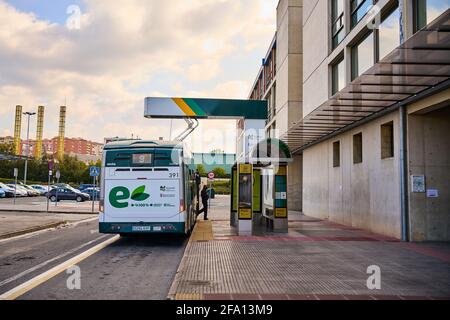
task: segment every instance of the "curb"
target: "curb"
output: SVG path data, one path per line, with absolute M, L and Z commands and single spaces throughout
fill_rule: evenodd
M 47 229 L 50 229 L 58 227 L 62 225 L 66 225 L 68 221 L 59 221 L 61 222 L 52 223 L 44 225 L 37 226 L 17 231 L 0 235 L 0 239 L 7 239 L 22 235 L 39 231 Z
M 33 211 L 28 210 L 12 209 L 0 209 L 0 212 L 10 212 L 29 213 L 48 213 L 63 214 L 67 214 L 86 215 L 92 215 L 99 214 L 98 210 L 92 213 L 93 212 L 78 212 L 58 211 L 53 211 L 51 210 L 47 212 L 48 211 L 31 210 Z
M 178 267 L 174 278 L 171 285 L 167 296 L 167 300 L 176 300 L 176 288 L 178 284 L 180 281 L 181 274 L 181 270 L 183 269 L 186 262 L 186 253 L 189 252 L 191 246 L 193 241 L 192 240 L 192 234 L 196 231 L 194 230 L 198 227 L 198 223 L 197 222 L 192 232 L 187 245 L 183 253 L 183 256 L 180 263 Z

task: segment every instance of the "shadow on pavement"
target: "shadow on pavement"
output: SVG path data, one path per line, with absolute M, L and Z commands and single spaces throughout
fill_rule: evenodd
M 185 246 L 189 238 L 183 235 L 169 234 L 154 234 L 144 235 L 140 234 L 138 235 L 133 234 L 129 235 L 122 235 L 120 239 L 110 246 L 119 247 L 135 246 L 138 247 L 152 247 L 156 246 L 175 247 L 180 247 Z

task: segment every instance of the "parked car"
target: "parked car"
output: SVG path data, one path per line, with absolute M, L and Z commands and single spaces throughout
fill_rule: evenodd
M 24 188 L 19 185 L 15 186 L 14 184 L 8 184 L 7 186 L 11 188 L 13 190 L 13 194 L 16 193 L 16 197 L 27 197 L 28 195 L 28 191 Z
M 78 190 L 71 187 L 67 188 L 58 187 L 50 191 L 47 195 L 48 198 L 53 202 L 65 200 L 74 200 L 78 202 L 82 202 L 90 200 L 90 198 L 89 194 L 83 193 Z
M 0 198 L 5 198 L 6 197 L 6 193 L 7 192 L 3 191 L 3 189 L 0 189 Z
M 0 183 L 0 190 L 2 190 L 7 198 L 13 198 L 14 196 L 14 189 L 3 183 Z
M 87 189 L 97 187 L 93 184 L 81 184 L 78 189 L 83 192 Z
M 39 195 L 46 196 L 47 192 L 48 192 L 49 188 L 48 186 L 36 185 L 32 185 L 30 186 L 41 194 Z M 50 190 L 52 189 L 50 186 Z
M 31 187 L 32 186 L 22 184 L 21 187 L 25 188 L 27 190 L 28 194 L 28 196 L 35 197 L 35 196 L 39 196 L 41 195 L 40 192 Z
M 17 188 L 19 191 L 19 189 L 26 192 L 26 196 L 31 197 L 39 196 L 39 193 L 35 190 L 27 185 L 20 183 L 21 184 L 17 184 Z M 14 188 L 15 184 L 13 183 L 12 184 L 8 184 L 13 188 Z
M 90 195 L 91 199 L 93 198 L 95 199 L 99 199 L 100 193 L 100 188 L 95 188 L 92 187 L 88 188 L 82 190 L 84 191 L 81 191 Z
M 64 183 L 58 183 L 53 185 L 50 187 L 55 188 L 67 188 L 71 189 L 71 188 L 76 190 L 79 191 L 80 191 L 79 189 L 75 188 L 74 189 L 71 185 Z

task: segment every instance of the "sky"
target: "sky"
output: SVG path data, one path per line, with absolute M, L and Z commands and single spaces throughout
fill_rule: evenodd
M 44 138 L 57 136 L 59 105 L 68 105 L 66 136 L 83 138 L 100 142 L 106 137 L 137 137 L 151 139 L 175 137 L 186 125 L 180 120 L 158 120 L 143 119 L 144 98 L 148 96 L 177 97 L 198 97 L 246 99 L 275 32 L 277 0 L 164 0 L 0 0 L 0 136 L 12 135 L 15 105 L 22 105 L 25 111 L 36 111 L 39 105 L 45 105 Z M 222 149 L 227 152 L 235 152 L 235 121 L 209 120 L 203 122 L 190 141 L 193 151 L 208 152 L 214 149 Z M 30 138 L 35 139 L 36 118 L 30 122 Z M 26 138 L 26 121 L 22 122 L 22 139 Z M 224 136 L 216 138 L 222 132 L 227 132 Z

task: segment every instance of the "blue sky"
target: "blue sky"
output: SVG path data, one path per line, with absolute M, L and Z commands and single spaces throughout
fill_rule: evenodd
M 76 0 L 8 0 L 6 1 L 19 10 L 25 12 L 31 12 L 36 15 L 38 19 L 45 20 L 56 23 L 60 24 L 64 24 L 67 18 L 66 9 L 71 5 L 78 5 L 84 11 L 84 6 L 82 1 Z
M 106 137 L 119 136 L 128 138 L 132 134 L 148 139 L 169 138 L 170 121 L 143 119 L 144 98 L 148 96 L 239 98 L 246 99 L 275 32 L 276 10 L 277 0 L 113 0 L 0 0 L 0 98 L 0 136 L 13 135 L 14 105 L 21 104 L 27 110 L 33 111 L 40 105 L 46 106 L 44 137 L 51 138 L 58 133 L 58 107 L 66 102 L 68 110 L 66 133 L 71 137 L 80 137 L 100 142 Z M 194 151 L 209 151 L 213 149 L 223 149 L 228 152 L 234 152 L 234 121 L 205 121 L 193 136 L 197 141 L 193 143 Z M 79 30 L 68 29 L 66 25 L 68 7 L 75 4 L 80 6 L 82 13 Z M 186 126 L 183 121 L 174 121 L 173 137 Z M 210 140 L 227 131 L 228 142 Z M 35 120 L 30 125 L 31 138 L 35 136 Z M 22 139 L 26 135 L 22 129 Z

